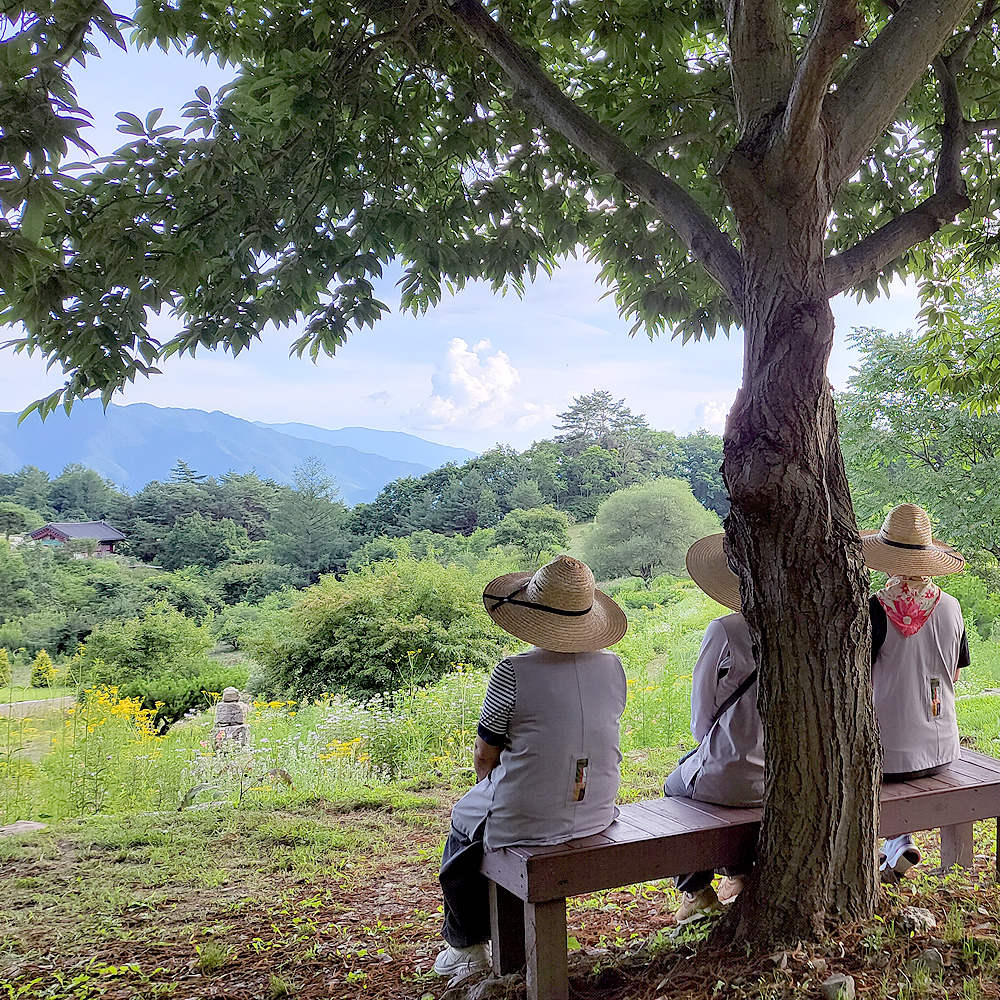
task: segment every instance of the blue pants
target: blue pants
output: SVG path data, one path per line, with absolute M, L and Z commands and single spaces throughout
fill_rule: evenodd
M 488 880 L 480 871 L 483 855 L 484 820 L 469 839 L 452 826 L 444 849 L 439 876 L 444 902 L 444 923 L 442 935 L 449 945 L 463 949 L 484 942 L 490 937 Z

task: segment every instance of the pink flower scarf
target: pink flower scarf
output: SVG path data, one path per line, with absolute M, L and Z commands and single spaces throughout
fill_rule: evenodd
M 929 577 L 914 577 L 894 576 L 889 578 L 886 587 L 878 592 L 877 596 L 888 617 L 904 637 L 913 636 L 928 621 L 940 598 L 941 590 Z

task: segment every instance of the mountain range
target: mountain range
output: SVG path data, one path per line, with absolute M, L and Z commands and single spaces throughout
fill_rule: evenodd
M 95 471 L 132 493 L 154 480 L 165 480 L 181 459 L 195 472 L 219 478 L 228 472 L 253 473 L 280 483 L 293 483 L 295 469 L 311 456 L 319 459 L 337 483 L 347 504 L 371 501 L 385 484 L 404 476 L 419 476 L 448 462 L 462 463 L 475 455 L 469 450 L 436 444 L 409 434 L 360 428 L 327 429 L 299 423 L 271 424 L 254 423 L 219 411 L 157 407 L 150 404 L 109 405 L 105 412 L 98 400 L 77 401 L 70 415 L 59 409 L 43 422 L 33 413 L 18 427 L 18 413 L 0 413 L 0 472 L 15 472 L 25 465 L 33 465 L 56 477 L 67 464 L 77 462 Z

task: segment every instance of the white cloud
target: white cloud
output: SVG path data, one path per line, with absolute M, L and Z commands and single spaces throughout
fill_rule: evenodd
M 701 401 L 695 409 L 695 415 L 690 427 L 691 432 L 700 429 L 705 429 L 711 433 L 721 435 L 724 430 L 727 411 L 714 401 Z
M 514 393 L 520 381 L 519 373 L 504 352 L 499 350 L 490 356 L 491 344 L 489 340 L 481 340 L 471 347 L 462 338 L 454 338 L 448 342 L 444 370 L 438 369 L 432 379 L 433 392 L 429 401 L 415 408 L 414 416 L 422 418 L 428 428 L 443 428 L 465 423 L 473 423 L 482 428 L 496 427 L 500 424 L 515 421 L 525 416 L 526 406 Z

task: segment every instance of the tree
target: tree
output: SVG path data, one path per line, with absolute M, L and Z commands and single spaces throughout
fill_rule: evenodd
M 111 482 L 101 477 L 97 472 L 78 463 L 69 463 L 50 484 L 48 502 L 55 511 L 59 520 L 67 521 L 78 520 L 103 520 L 112 518 L 120 506 L 122 497 Z
M 495 541 L 497 545 L 511 545 L 521 550 L 532 565 L 537 566 L 543 552 L 557 553 L 569 546 L 569 520 L 566 514 L 550 506 L 543 506 L 527 510 L 514 510 L 505 515 L 496 528 Z
M 53 519 L 54 512 L 49 503 L 49 494 L 51 486 L 48 474 L 35 466 L 29 465 L 21 468 L 16 476 L 16 484 L 13 492 L 9 495 L 11 500 L 34 511 L 47 520 Z
M 176 5 L 140 0 L 135 19 L 138 37 L 243 64 L 241 74 L 215 105 L 202 87 L 188 106 L 189 135 L 178 138 L 158 117 L 121 116 L 132 143 L 65 191 L 49 178 L 76 126 L 64 115 L 55 130 L 26 125 L 9 101 L 0 109 L 3 134 L 17 136 L 16 179 L 6 180 L 1 319 L 25 326 L 16 348 L 40 351 L 65 367 L 69 382 L 38 409 L 98 390 L 106 397 L 171 355 L 219 345 L 238 353 L 269 324 L 309 318 L 293 348 L 300 354 L 334 353 L 351 331 L 373 324 L 385 310 L 371 283 L 390 259 L 403 260 L 402 306 L 419 312 L 475 277 L 513 289 L 584 244 L 626 315 L 653 334 L 669 327 L 685 340 L 739 325 L 745 337 L 744 381 L 725 430 L 724 476 L 732 503 L 727 530 L 758 655 L 769 773 L 756 871 L 726 922 L 731 934 L 765 945 L 822 934 L 827 918 L 862 919 L 874 906 L 878 744 L 868 690 L 867 585 L 825 371 L 834 334 L 829 298 L 845 290 L 873 296 L 897 274 L 921 274 L 929 294 L 947 285 L 949 268 L 990 259 L 996 194 L 987 133 L 997 128 L 996 0 L 912 0 L 861 10 L 856 0 L 691 3 L 678 0 L 482 3 L 478 0 L 332 1 L 321 8 L 236 3 L 223 17 L 205 0 Z M 63 77 L 91 28 L 116 36 L 106 6 L 56 8 L 47 22 L 32 12 L 4 44 L 22 53 L 19 77 L 36 80 L 32 107 L 53 106 L 69 92 Z M 164 345 L 151 338 L 146 322 L 168 305 L 184 328 Z M 970 199 L 965 176 L 980 184 Z
M 294 471 L 295 488 L 286 495 L 273 514 L 267 529 L 267 538 L 271 545 L 274 562 L 295 568 L 301 582 L 312 583 L 322 574 L 344 569 L 353 544 L 346 526 L 348 512 L 344 504 L 336 500 L 337 488 L 333 479 L 328 477 L 321 462 L 312 457 Z
M 31 509 L 14 501 L 2 500 L 0 504 L 0 529 L 3 533 L 5 539 L 9 539 L 11 534 L 21 534 L 32 531 L 45 524 L 45 519 Z
M 31 663 L 30 680 L 32 688 L 50 688 L 54 685 L 56 676 L 54 667 L 51 657 L 45 649 L 40 649 Z
M 873 329 L 858 329 L 853 336 L 862 358 L 838 403 L 842 442 L 858 520 L 877 528 L 889 507 L 902 502 L 918 502 L 931 513 L 936 533 L 959 547 L 973 566 L 985 551 L 991 564 L 1000 561 L 1000 498 L 996 489 L 1000 476 L 1000 418 L 994 412 L 975 417 L 962 407 L 963 398 L 929 390 L 915 373 L 927 364 L 927 350 L 911 332 L 892 335 Z
M 605 498 L 599 506 L 594 528 L 584 542 L 585 558 L 598 578 L 605 579 L 621 576 L 639 576 L 648 587 L 654 576 L 664 573 L 683 573 L 686 549 L 698 538 L 719 530 L 719 517 L 704 508 L 693 495 L 690 486 L 681 480 L 661 478 L 649 483 L 634 486 L 616 492 Z
M 677 440 L 679 463 L 674 475 L 688 482 L 696 499 L 703 505 L 724 517 L 729 511 L 729 498 L 721 473 L 723 457 L 723 442 L 721 437 L 700 431 Z
M 963 406 L 975 413 L 994 411 L 1000 406 L 1000 338 L 997 334 L 999 314 L 996 295 L 1000 287 L 1000 272 L 995 268 L 980 280 L 969 281 L 966 276 L 955 272 L 945 277 L 947 294 L 934 297 L 924 307 L 922 315 L 927 331 L 921 342 L 923 356 L 913 369 L 931 393 L 942 392 L 961 401 Z
M 509 496 L 509 500 L 515 510 L 524 510 L 544 506 L 545 501 L 537 482 L 530 478 L 524 480 L 513 487 Z
M 236 525 L 230 518 L 211 520 L 196 512 L 178 520 L 166 535 L 159 560 L 164 569 L 175 570 L 187 566 L 200 566 L 212 570 L 222 563 L 247 561 L 253 546 L 244 527 Z

